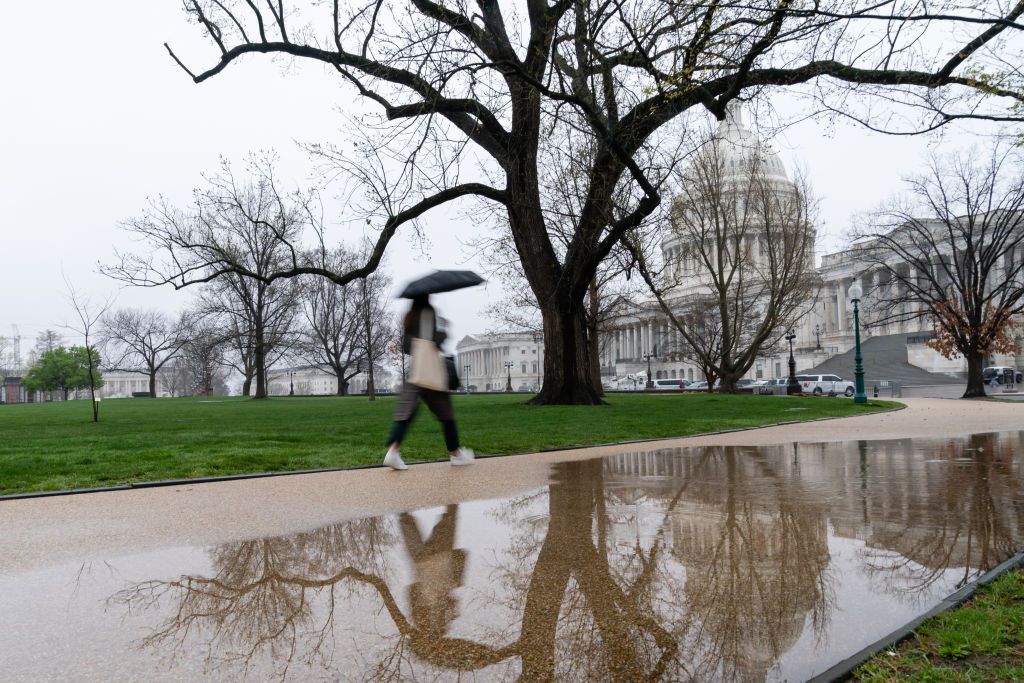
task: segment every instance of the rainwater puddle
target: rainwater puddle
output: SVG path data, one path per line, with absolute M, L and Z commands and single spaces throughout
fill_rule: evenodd
M 550 484 L 513 498 L 471 502 L 339 523 L 292 535 L 245 540 L 211 547 L 185 547 L 0 577 L 0 667 L 6 679 L 288 680 L 672 680 L 803 680 L 827 668 L 935 605 L 941 598 L 1024 546 L 1024 432 L 935 441 L 911 440 L 773 446 L 638 450 L 603 459 L 553 465 Z M 956 463 L 956 467 L 928 466 L 935 461 Z

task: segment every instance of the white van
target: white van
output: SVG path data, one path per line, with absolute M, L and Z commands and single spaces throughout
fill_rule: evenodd
M 683 388 L 682 380 L 678 378 L 673 379 L 658 379 L 654 380 L 654 389 L 661 391 L 681 391 Z

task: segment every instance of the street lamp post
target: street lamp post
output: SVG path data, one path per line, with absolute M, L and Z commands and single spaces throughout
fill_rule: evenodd
M 295 374 L 295 370 L 289 370 L 290 384 L 289 396 L 294 396 L 294 383 L 293 379 Z
M 537 333 L 533 333 L 533 342 L 538 345 L 537 364 L 537 385 L 536 390 L 538 393 L 541 389 L 541 377 L 542 359 L 543 347 L 539 345 L 543 338 L 541 334 Z
M 647 362 L 647 376 L 645 386 L 646 389 L 653 389 L 654 385 L 653 380 L 651 376 L 651 364 L 652 354 L 649 352 L 644 354 L 644 358 Z
M 848 294 L 854 306 L 855 348 L 855 368 L 854 372 L 855 380 L 855 388 L 854 403 L 861 404 L 867 403 L 867 397 L 865 393 L 863 361 L 862 357 L 861 348 L 859 324 L 859 302 L 863 294 L 863 290 L 859 284 L 855 283 L 849 289 Z
M 464 367 L 464 393 L 469 393 L 469 379 L 471 367 L 468 363 Z
M 507 392 L 512 392 L 513 390 L 511 379 L 511 367 L 513 367 L 516 362 L 509 360 L 504 363 L 507 370 L 507 382 L 505 390 Z
M 789 343 L 789 358 L 788 362 L 789 370 L 789 376 L 787 386 L 787 395 L 801 394 L 802 392 L 800 385 L 796 378 L 796 366 L 793 351 L 793 341 L 796 337 L 795 330 L 791 329 L 786 334 L 785 338 Z
M 816 351 L 821 351 L 822 349 L 820 342 L 820 336 L 821 328 L 820 324 L 816 324 L 814 329 L 816 337 Z

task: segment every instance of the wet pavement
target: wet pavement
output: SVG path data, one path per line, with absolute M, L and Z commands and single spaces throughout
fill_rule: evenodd
M 243 535 L 205 544 L 150 541 L 131 552 L 111 538 L 89 555 L 39 547 L 0 566 L 0 667 L 6 680 L 85 679 L 189 680 L 195 678 L 321 680 L 805 680 L 929 609 L 949 593 L 1024 546 L 1024 431 L 1007 431 L 970 436 L 765 445 L 626 446 L 605 457 L 520 465 L 530 473 L 500 495 L 360 518 L 339 510 L 337 521 L 265 535 Z M 121 501 L 128 516 L 138 493 L 96 495 L 97 509 Z M 131 517 L 107 534 L 132 536 Z

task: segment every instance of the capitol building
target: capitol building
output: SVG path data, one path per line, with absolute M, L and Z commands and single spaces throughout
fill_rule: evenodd
M 852 248 L 822 255 L 816 266 L 817 249 L 814 226 L 807 226 L 810 241 L 807 269 L 815 282 L 793 309 L 794 354 L 798 372 L 811 370 L 854 347 L 854 318 L 848 290 L 857 282 L 865 291 L 860 304 L 862 340 L 888 336 L 889 360 L 918 372 L 928 382 L 923 372 L 933 373 L 937 384 L 963 374 L 967 366 L 962 359 L 947 360 L 925 345 L 931 335 L 931 321 L 926 315 L 899 323 L 879 324 L 872 311 L 873 295 L 899 286 L 884 272 L 864 266 Z M 650 366 L 651 379 L 705 379 L 696 361 L 681 352 L 687 345 L 652 295 L 648 300 L 627 303 L 607 316 L 599 338 L 601 375 L 605 388 L 632 388 L 638 378 L 645 379 Z M 754 177 L 742 170 L 754 167 L 768 186 L 782 198 L 797 194 L 797 187 L 777 152 L 745 125 L 741 112 L 733 108 L 719 125 L 712 138 L 717 163 L 722 167 L 723 198 L 744 194 L 735 190 L 740 179 Z M 484 370 L 480 383 L 472 382 L 477 390 L 502 390 L 506 385 L 504 361 L 511 362 L 514 389 L 539 384 L 532 361 L 540 361 L 541 345 L 533 342 L 533 334 L 499 334 L 466 336 L 458 345 L 460 368 L 465 363 Z M 698 298 L 711 296 L 707 273 L 716 260 L 691 232 L 668 225 L 663 232 L 660 245 L 664 301 L 677 317 Z M 755 381 L 787 377 L 789 350 L 782 327 L 766 343 L 745 377 Z M 743 245 L 751 268 L 758 269 L 766 249 L 764 233 L 754 229 L 744 232 Z M 1018 357 L 1002 355 L 989 359 L 992 364 L 1023 367 L 1024 353 Z M 849 368 L 830 369 L 852 380 L 852 362 Z M 683 198 L 677 198 L 673 210 L 675 216 L 685 209 Z M 883 379 L 868 366 L 868 379 Z M 891 264 L 897 271 L 906 272 L 906 264 Z

